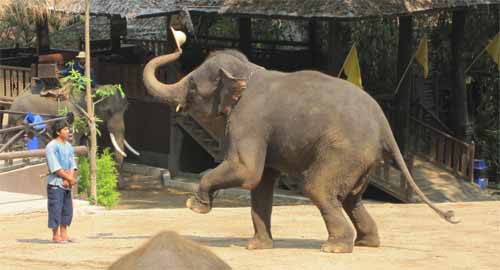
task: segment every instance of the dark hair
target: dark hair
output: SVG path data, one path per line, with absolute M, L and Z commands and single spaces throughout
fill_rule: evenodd
M 53 138 L 57 138 L 59 136 L 58 134 L 60 131 L 61 130 L 65 128 L 65 127 L 69 127 L 68 122 L 64 120 L 62 121 L 58 121 L 54 123 L 52 130 L 52 136 Z

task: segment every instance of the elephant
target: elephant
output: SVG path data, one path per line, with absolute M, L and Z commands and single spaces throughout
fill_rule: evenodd
M 185 204 L 194 212 L 205 214 L 212 209 L 215 192 L 221 189 L 240 187 L 251 191 L 251 216 L 254 228 L 254 236 L 248 242 L 247 249 L 261 249 L 272 248 L 271 219 L 273 192 L 276 179 L 282 173 L 302 179 L 303 191 L 319 209 L 328 231 L 328 238 L 321 246 L 321 251 L 335 253 L 352 253 L 354 246 L 380 247 L 380 240 L 376 224 L 363 205 L 362 196 L 369 182 L 368 177 L 371 169 L 392 156 L 409 184 L 420 198 L 441 217 L 452 224 L 459 222 L 452 211 L 444 211 L 435 206 L 416 185 L 405 163 L 389 124 L 380 106 L 367 92 L 350 82 L 315 71 L 306 70 L 291 73 L 269 70 L 252 63 L 240 51 L 224 50 L 210 54 L 202 64 L 177 82 L 172 84 L 161 83 L 155 76 L 155 69 L 176 60 L 182 55 L 181 43 L 177 42 L 175 52 L 154 58 L 144 68 L 143 77 L 148 93 L 159 100 L 193 116 L 204 117 L 226 114 L 225 158 L 217 167 L 201 178 L 197 191 Z M 344 209 L 354 226 L 354 231 L 343 214 Z
M 102 120 L 109 133 L 111 141 L 115 151 L 115 157 L 117 168 L 121 168 L 124 157 L 127 156 L 124 150 L 124 146 L 130 150 L 133 154 L 140 155 L 125 139 L 125 133 L 124 114 L 128 106 L 127 100 L 118 93 L 104 99 L 95 105 L 95 115 Z M 76 97 L 72 97 L 71 101 L 67 100 L 62 100 L 58 102 L 55 97 L 45 97 L 35 92 L 26 91 L 14 99 L 10 109 L 13 111 L 57 115 L 60 110 L 68 109 L 77 115 L 81 115 L 81 111 L 77 107 L 86 108 L 85 98 L 85 94 L 83 93 Z M 82 134 L 74 134 L 76 144 L 86 144 L 87 138 Z M 20 115 L 11 114 L 9 117 L 9 123 L 13 124 L 18 123 L 22 119 Z
M 232 268 L 215 254 L 205 247 L 191 240 L 185 238 L 173 231 L 162 231 L 154 236 L 141 246 L 118 259 L 113 264 L 108 267 L 108 270 L 141 270 L 145 269 L 149 270 L 162 269 L 191 270 L 193 269 L 202 270 L 228 270 Z

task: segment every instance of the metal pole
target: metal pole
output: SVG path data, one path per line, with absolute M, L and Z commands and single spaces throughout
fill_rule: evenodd
M 95 203 L 97 203 L 96 173 L 97 138 L 93 103 L 91 89 L 90 72 L 90 68 L 91 64 L 90 61 L 91 57 L 90 50 L 90 7 L 89 0 L 85 0 L 85 27 L 84 29 L 85 57 L 86 94 L 87 108 L 87 112 L 89 116 L 88 122 L 90 129 L 90 143 L 89 160 L 90 174 L 91 192 L 91 196 Z

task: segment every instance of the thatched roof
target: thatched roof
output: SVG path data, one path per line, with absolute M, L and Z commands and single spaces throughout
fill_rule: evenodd
M 90 0 L 90 6 L 91 14 L 98 15 L 120 15 L 127 18 L 157 16 L 176 13 L 185 8 L 193 12 L 212 13 L 232 15 L 269 16 L 309 18 L 345 18 L 343 19 L 396 15 L 400 15 L 437 10 L 480 6 L 481 5 L 500 4 L 500 0 Z M 84 12 L 84 0 L 1 0 L 2 3 L 21 1 L 30 2 L 34 5 L 38 3 L 44 3 L 41 7 L 47 7 L 51 10 L 80 14 Z M 0 14 L 2 5 L 0 3 Z
M 500 0 L 308 0 L 203 0 L 188 0 L 186 1 L 176 1 L 187 5 L 189 10 L 203 12 L 214 12 L 225 14 L 263 16 L 273 16 L 296 17 L 310 18 L 314 17 L 319 18 L 356 18 L 395 15 L 399 15 L 443 9 L 449 9 L 467 7 L 473 7 L 481 5 L 500 4 Z
M 157 14 L 163 12 L 176 12 L 175 4 L 176 0 L 90 0 L 90 12 L 94 15 L 119 15 L 123 17 L 132 18 L 140 15 L 151 14 Z M 85 9 L 85 1 L 81 0 L 51 0 L 55 3 L 52 8 L 57 11 L 61 11 L 69 13 L 84 13 Z

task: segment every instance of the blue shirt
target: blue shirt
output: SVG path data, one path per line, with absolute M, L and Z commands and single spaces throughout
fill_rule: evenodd
M 56 140 L 52 140 L 45 148 L 47 162 L 49 173 L 47 184 L 52 185 L 58 186 L 64 189 L 63 183 L 63 179 L 58 176 L 55 172 L 61 169 L 66 171 L 72 169 L 76 169 L 77 167 L 74 158 L 74 153 L 72 145 L 66 141 L 64 144 Z

